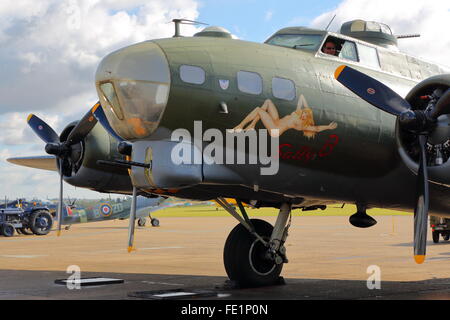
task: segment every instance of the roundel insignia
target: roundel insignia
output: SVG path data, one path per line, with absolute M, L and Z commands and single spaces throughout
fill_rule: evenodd
M 104 216 L 110 216 L 112 212 L 112 208 L 109 204 L 105 203 L 103 204 L 101 204 L 100 209 L 101 214 Z
M 374 95 L 376 92 L 376 90 L 372 88 L 368 88 L 367 90 L 367 94 L 368 93 L 372 95 Z
M 38 128 L 39 130 L 43 130 L 43 126 L 41 125 L 39 125 Z

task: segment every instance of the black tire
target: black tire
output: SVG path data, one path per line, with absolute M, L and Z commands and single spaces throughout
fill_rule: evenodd
M 446 242 L 447 241 L 450 239 L 450 235 L 449 234 L 445 234 L 444 236 L 443 234 L 443 238 Z
M 439 241 L 439 236 L 440 236 L 439 232 L 435 231 L 433 231 L 432 234 L 432 238 L 434 243 L 438 243 Z
M 50 232 L 53 225 L 53 219 L 51 215 L 48 211 L 44 210 L 39 210 L 37 211 L 32 213 L 30 218 L 31 222 L 31 224 L 30 228 L 35 235 L 45 235 L 49 233 Z
M 241 287 L 253 287 L 273 285 L 277 283 L 283 266 L 283 264 L 276 265 L 272 260 L 265 259 L 265 255 L 267 248 L 242 225 L 240 223 L 231 231 L 226 241 L 224 249 L 224 263 L 227 274 L 230 280 L 235 281 Z M 265 240 L 269 240 L 273 229 L 272 225 L 265 221 L 257 219 L 251 219 L 257 233 Z
M 142 227 L 146 225 L 146 218 L 139 218 L 137 222 L 138 226 Z
M 2 230 L 2 234 L 6 237 L 10 237 L 14 236 L 15 230 L 14 226 L 13 225 L 8 223 L 4 223 L 1 228 Z
M 152 226 L 154 227 L 158 227 L 159 225 L 160 224 L 158 219 L 154 218 L 152 218 L 151 221 Z

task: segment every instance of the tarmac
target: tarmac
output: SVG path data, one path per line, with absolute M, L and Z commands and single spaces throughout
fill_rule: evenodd
M 427 258 L 424 264 L 418 266 L 413 259 L 413 216 L 378 216 L 376 225 L 367 229 L 359 229 L 351 226 L 346 216 L 303 216 L 295 214 L 293 218 L 286 245 L 289 263 L 285 264 L 282 273 L 285 283 L 275 286 L 247 289 L 232 288 L 226 284 L 227 277 L 223 264 L 223 247 L 228 234 L 237 223 L 233 217 L 160 217 L 160 227 L 136 227 L 135 242 L 136 251 L 127 253 L 128 220 L 98 222 L 74 225 L 58 238 L 54 231 L 45 236 L 16 235 L 12 238 L 0 237 L 0 300 L 165 300 L 258 300 L 411 300 L 450 299 L 450 242 L 431 243 L 431 230 L 428 234 Z M 79 270 L 82 278 L 100 277 L 124 280 L 123 283 L 88 286 L 72 289 L 65 285 L 57 284 L 56 280 L 67 279 L 74 275 L 74 271 Z M 275 217 L 256 217 L 274 224 Z

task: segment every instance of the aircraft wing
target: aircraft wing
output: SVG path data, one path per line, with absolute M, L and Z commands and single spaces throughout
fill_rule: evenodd
M 28 157 L 22 157 L 8 158 L 7 161 L 14 164 L 33 168 L 54 171 L 58 171 L 56 160 L 57 159 L 53 156 L 32 156 Z

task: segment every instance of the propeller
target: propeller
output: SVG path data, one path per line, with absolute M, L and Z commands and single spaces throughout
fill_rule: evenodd
M 63 205 L 63 175 L 71 175 L 72 169 L 72 153 L 76 153 L 79 151 L 75 146 L 85 138 L 95 125 L 97 123 L 97 119 L 92 115 L 92 110 L 89 110 L 86 114 L 70 132 L 66 140 L 61 142 L 60 138 L 52 128 L 40 118 L 33 114 L 30 114 L 27 119 L 28 124 L 31 128 L 46 144 L 45 149 L 48 154 L 56 155 L 59 165 L 60 182 L 59 195 L 58 211 L 57 215 L 58 219 L 57 235 L 61 235 L 61 225 Z
M 104 128 L 108 133 L 119 141 L 124 141 L 124 139 L 118 135 L 110 125 L 105 113 L 104 113 L 103 109 L 100 104 L 101 103 L 97 103 L 91 110 L 92 113 L 98 121 Z
M 426 110 L 414 110 L 408 102 L 388 87 L 373 78 L 347 66 L 342 65 L 335 70 L 335 79 L 361 98 L 376 107 L 382 110 L 398 117 L 398 121 L 400 128 L 414 134 L 418 137 L 418 142 L 420 150 L 419 157 L 419 169 L 417 175 L 417 188 L 416 203 L 414 213 L 414 256 L 416 263 L 420 264 L 424 262 L 426 253 L 427 223 L 429 204 L 429 194 L 426 147 L 428 137 L 433 131 L 436 125 L 437 118 L 441 115 L 450 113 L 450 88 L 445 92 L 439 89 L 435 90 L 432 95 L 427 97 L 430 101 Z

